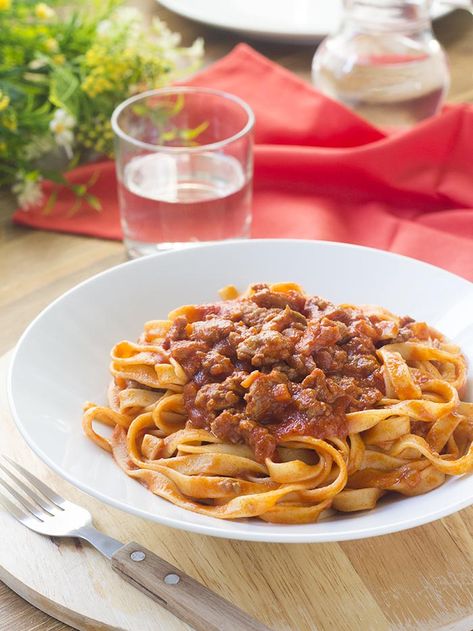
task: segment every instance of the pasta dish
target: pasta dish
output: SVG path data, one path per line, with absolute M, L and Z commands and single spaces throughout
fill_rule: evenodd
M 462 401 L 466 385 L 466 362 L 459 348 L 426 323 L 398 316 L 379 306 L 343 304 L 337 306 L 320 297 L 308 295 L 296 283 L 260 284 L 251 285 L 241 296 L 232 285 L 221 290 L 221 300 L 211 304 L 183 306 L 171 312 L 166 320 L 149 320 L 137 342 L 121 341 L 111 351 L 109 406 L 84 404 L 83 427 L 86 435 L 112 455 L 119 466 L 153 493 L 181 507 L 218 519 L 258 518 L 270 522 L 297 524 L 316 521 L 327 508 L 345 512 L 372 509 L 387 492 L 410 496 L 426 493 L 442 484 L 447 476 L 473 472 L 473 404 Z M 107 436 L 96 431 L 96 421 L 113 427 Z

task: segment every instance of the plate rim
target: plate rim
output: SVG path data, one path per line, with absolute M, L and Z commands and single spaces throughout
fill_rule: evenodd
M 251 37 L 286 43 L 303 44 L 317 44 L 330 33 L 325 29 L 318 31 L 315 29 L 295 31 L 280 29 L 266 29 L 256 28 L 250 24 L 238 27 L 233 26 L 226 21 L 214 17 L 211 21 L 206 17 L 198 14 L 195 10 L 197 2 L 189 3 L 189 9 L 182 6 L 182 0 L 156 0 L 157 3 L 175 14 L 198 23 L 214 28 L 227 30 L 235 33 L 244 34 Z M 433 4 L 435 8 L 432 12 L 431 19 L 434 20 L 445 16 L 452 12 L 455 8 L 435 0 Z
M 184 523 L 177 518 L 151 513 L 111 497 L 76 479 L 46 454 L 35 442 L 29 434 L 17 411 L 13 395 L 13 382 L 15 365 L 21 345 L 38 321 L 58 303 L 77 290 L 98 278 L 114 273 L 125 266 L 140 265 L 143 260 L 153 260 L 171 256 L 192 249 L 221 249 L 230 244 L 241 245 L 269 243 L 281 243 L 296 245 L 302 243 L 325 247 L 339 247 L 344 249 L 368 251 L 393 259 L 401 259 L 441 273 L 456 282 L 460 281 L 473 287 L 473 283 L 465 278 L 442 268 L 412 257 L 376 248 L 354 244 L 320 240 L 285 238 L 287 239 L 245 239 L 231 240 L 209 244 L 197 244 L 183 250 L 171 250 L 120 263 L 87 278 L 64 292 L 40 311 L 24 330 L 13 349 L 8 369 L 7 382 L 7 399 L 14 424 L 29 447 L 50 469 L 75 487 L 89 495 L 117 509 L 149 521 L 177 529 L 204 535 L 227 539 L 253 541 L 263 543 L 320 543 L 355 540 L 391 534 L 426 524 L 455 513 L 473 504 L 473 492 L 451 505 L 445 505 L 415 518 L 410 517 L 385 525 L 371 526 L 354 532 L 347 529 L 333 535 L 328 532 L 317 533 L 297 532 L 297 525 L 293 525 L 290 532 L 279 534 L 273 533 L 270 540 L 262 538 L 262 533 L 240 530 L 222 530 L 218 527 L 219 519 L 215 525 Z

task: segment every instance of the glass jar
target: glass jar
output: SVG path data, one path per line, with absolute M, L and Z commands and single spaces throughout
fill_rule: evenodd
M 449 73 L 444 52 L 434 36 L 430 19 L 430 0 L 344 0 L 344 15 L 338 31 L 324 40 L 314 55 L 312 70 L 314 85 L 321 91 L 344 104 L 375 125 L 402 128 L 416 123 L 434 114 L 440 109 L 449 87 Z

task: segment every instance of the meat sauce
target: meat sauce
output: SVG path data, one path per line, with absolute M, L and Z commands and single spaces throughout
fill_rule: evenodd
M 381 363 L 376 354 L 376 349 L 386 342 L 385 322 L 367 317 L 354 307 L 340 308 L 319 297 L 309 297 L 294 291 L 283 293 L 271 291 L 270 286 L 259 284 L 252 287 L 253 293 L 248 297 L 193 308 L 191 324 L 184 314 L 176 318 L 163 343 L 164 348 L 180 363 L 189 379 L 183 394 L 189 427 L 206 429 L 225 442 L 248 444 L 258 460 L 263 462 L 266 457 L 277 459 L 276 446 L 279 439 L 290 436 L 309 435 L 318 438 L 343 437 L 347 435 L 346 413 L 374 407 L 385 394 Z

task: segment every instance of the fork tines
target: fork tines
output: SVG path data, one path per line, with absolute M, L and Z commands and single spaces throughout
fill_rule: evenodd
M 6 480 L 0 477 L 0 484 L 19 504 L 14 503 L 4 494 L 0 493 L 0 500 L 13 516 L 23 522 L 32 516 L 41 522 L 43 522 L 45 518 L 56 515 L 64 511 L 65 505 L 65 500 L 23 467 L 9 458 L 9 457 L 2 454 L 0 462 L 0 470 L 23 492 L 21 493 Z M 29 482 L 27 485 L 11 468 L 13 468 L 20 473 L 23 478 Z M 9 467 L 5 466 L 7 462 Z

